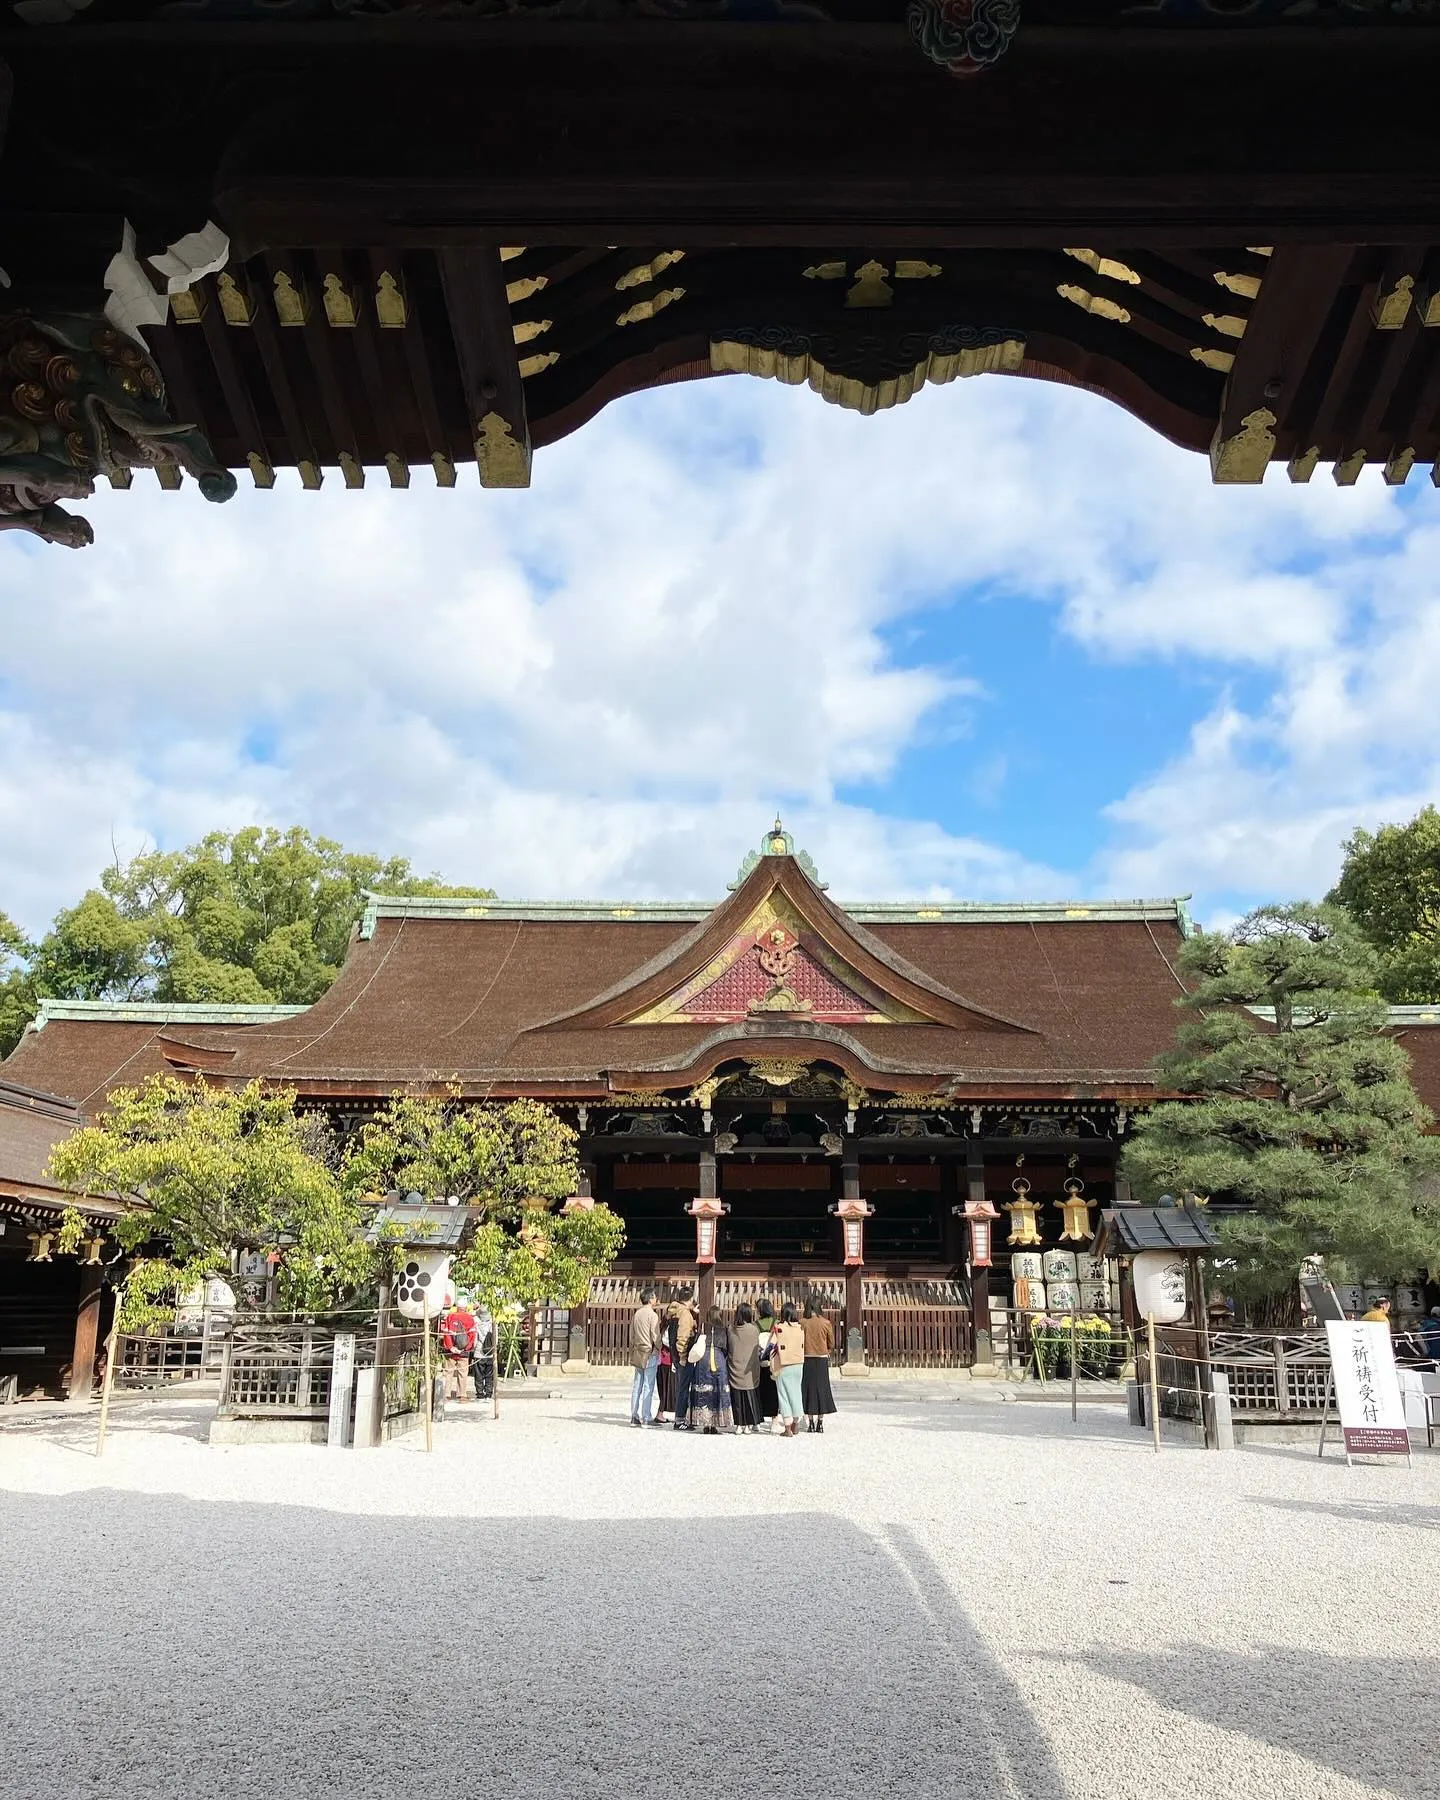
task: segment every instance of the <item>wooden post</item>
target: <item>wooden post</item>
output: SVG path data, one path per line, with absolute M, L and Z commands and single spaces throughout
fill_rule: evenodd
M 1213 1376 L 1208 1315 L 1208 1299 L 1200 1257 L 1196 1252 L 1191 1259 L 1198 1339 L 1198 1378 L 1200 1386 L 1200 1403 L 1206 1449 L 1219 1448 L 1217 1429 L 1213 1418 L 1214 1406 Z
M 123 1285 L 116 1290 L 113 1321 L 107 1342 L 105 1370 L 102 1385 L 99 1422 L 95 1454 L 97 1459 L 103 1455 L 108 1425 L 108 1415 L 120 1334 L 120 1321 L 124 1295 Z
M 99 1264 L 81 1264 L 80 1269 L 80 1284 L 68 1396 L 72 1400 L 88 1401 L 92 1394 L 104 1271 Z
M 975 1364 L 993 1368 L 994 1359 L 990 1315 L 989 1272 L 988 1266 L 971 1269 L 971 1304 Z M 977 1140 L 971 1139 L 967 1146 L 967 1200 L 982 1204 L 986 1197 L 983 1147 Z
M 699 1317 L 702 1323 L 714 1303 L 715 1283 L 715 1265 L 696 1263 L 696 1301 Z M 717 1162 L 713 1149 L 705 1148 L 700 1152 L 698 1198 L 713 1199 L 718 1198 Z M 715 1224 L 718 1255 L 718 1237 L 721 1223 L 717 1220 Z
M 426 1447 L 427 1452 L 433 1450 L 433 1396 L 429 1313 L 428 1307 L 422 1320 L 423 1338 L 422 1362 L 423 1366 L 424 1410 L 424 1420 Z
M 1072 1309 L 1070 1320 L 1070 1367 L 1071 1409 L 1072 1423 L 1078 1419 L 1078 1383 L 1077 1322 L 1074 1309 Z
M 1146 1314 L 1149 1367 L 1148 1373 L 1149 1379 L 1150 1405 L 1155 1454 L 1160 1454 L 1161 1436 L 1155 1322 L 1153 1314 Z
M 1290 1416 L 1288 1370 L 1285 1358 L 1283 1337 L 1278 1334 L 1272 1338 L 1272 1352 L 1276 1387 L 1277 1409 L 1281 1419 L 1286 1419 Z
M 845 1269 L 845 1352 L 841 1373 L 854 1376 L 868 1373 L 865 1336 L 864 1305 L 864 1266 L 852 1266 Z M 843 1154 L 841 1177 L 841 1200 L 858 1200 L 862 1199 L 859 1164 L 859 1153 L 852 1140 L 847 1142 Z

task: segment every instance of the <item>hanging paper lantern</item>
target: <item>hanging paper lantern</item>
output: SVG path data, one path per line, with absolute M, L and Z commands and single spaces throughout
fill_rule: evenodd
M 1171 1251 L 1147 1250 L 1136 1255 L 1131 1266 L 1136 1307 L 1142 1317 L 1153 1317 L 1157 1324 L 1175 1323 L 1184 1316 L 1187 1300 L 1186 1266 L 1184 1259 Z
M 1030 1187 L 1029 1181 L 1021 1177 L 1012 1181 L 1012 1188 L 1017 1196 L 1016 1200 L 1006 1204 L 1004 1210 L 1010 1214 L 1010 1225 L 1008 1241 L 1011 1245 L 1039 1244 L 1043 1241 L 1036 1219 L 1039 1203 L 1028 1198 Z
M 1072 1177 L 1064 1183 L 1065 1198 L 1057 1203 L 1062 1213 L 1063 1227 L 1060 1234 L 1062 1241 L 1085 1242 L 1093 1236 L 1090 1220 L 1091 1203 L 1084 1198 L 1084 1182 L 1076 1177 Z
M 397 1284 L 395 1303 L 398 1311 L 406 1318 L 418 1320 L 436 1317 L 453 1302 L 453 1290 L 450 1279 L 451 1254 L 437 1251 L 411 1250 Z

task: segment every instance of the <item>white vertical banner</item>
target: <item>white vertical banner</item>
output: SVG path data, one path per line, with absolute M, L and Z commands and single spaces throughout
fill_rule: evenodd
M 353 1332 L 337 1332 L 334 1340 L 327 1441 L 330 1447 L 346 1447 L 350 1420 L 350 1404 L 354 1375 L 356 1336 Z
M 1388 1323 L 1326 1320 L 1326 1331 L 1334 1376 L 1334 1385 L 1346 1454 L 1409 1454 L 1410 1444 Z

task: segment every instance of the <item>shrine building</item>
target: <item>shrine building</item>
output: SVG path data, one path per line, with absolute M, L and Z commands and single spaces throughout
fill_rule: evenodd
M 551 1104 L 579 1133 L 584 1188 L 624 1216 L 628 1241 L 612 1275 L 594 1286 L 584 1326 L 591 1362 L 626 1360 L 629 1316 L 643 1282 L 695 1284 L 722 1302 L 818 1293 L 875 1360 L 963 1364 L 990 1354 L 1010 1308 L 1117 1310 L 1114 1269 L 1086 1266 L 1097 1209 L 1126 1198 L 1116 1162 L 1134 1112 L 1160 1098 L 1151 1065 L 1175 1036 L 1178 949 L 1191 927 L 1183 901 L 837 904 L 778 821 L 718 904 L 533 902 L 372 898 L 335 985 L 309 1009 L 49 1001 L 3 1068 L 11 1081 L 93 1111 L 110 1088 L 160 1071 L 237 1084 L 254 1079 L 287 1084 L 347 1132 L 400 1088 L 495 1100 L 527 1094 Z M 1394 1008 L 1394 1019 L 1432 1104 L 1440 1092 L 1440 1009 Z

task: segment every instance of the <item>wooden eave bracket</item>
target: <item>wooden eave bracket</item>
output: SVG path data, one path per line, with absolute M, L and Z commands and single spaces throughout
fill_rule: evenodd
M 470 421 L 481 484 L 486 487 L 521 488 L 530 486 L 532 452 L 525 397 L 500 251 L 493 246 L 474 248 L 445 248 L 439 254 L 443 290 Z

